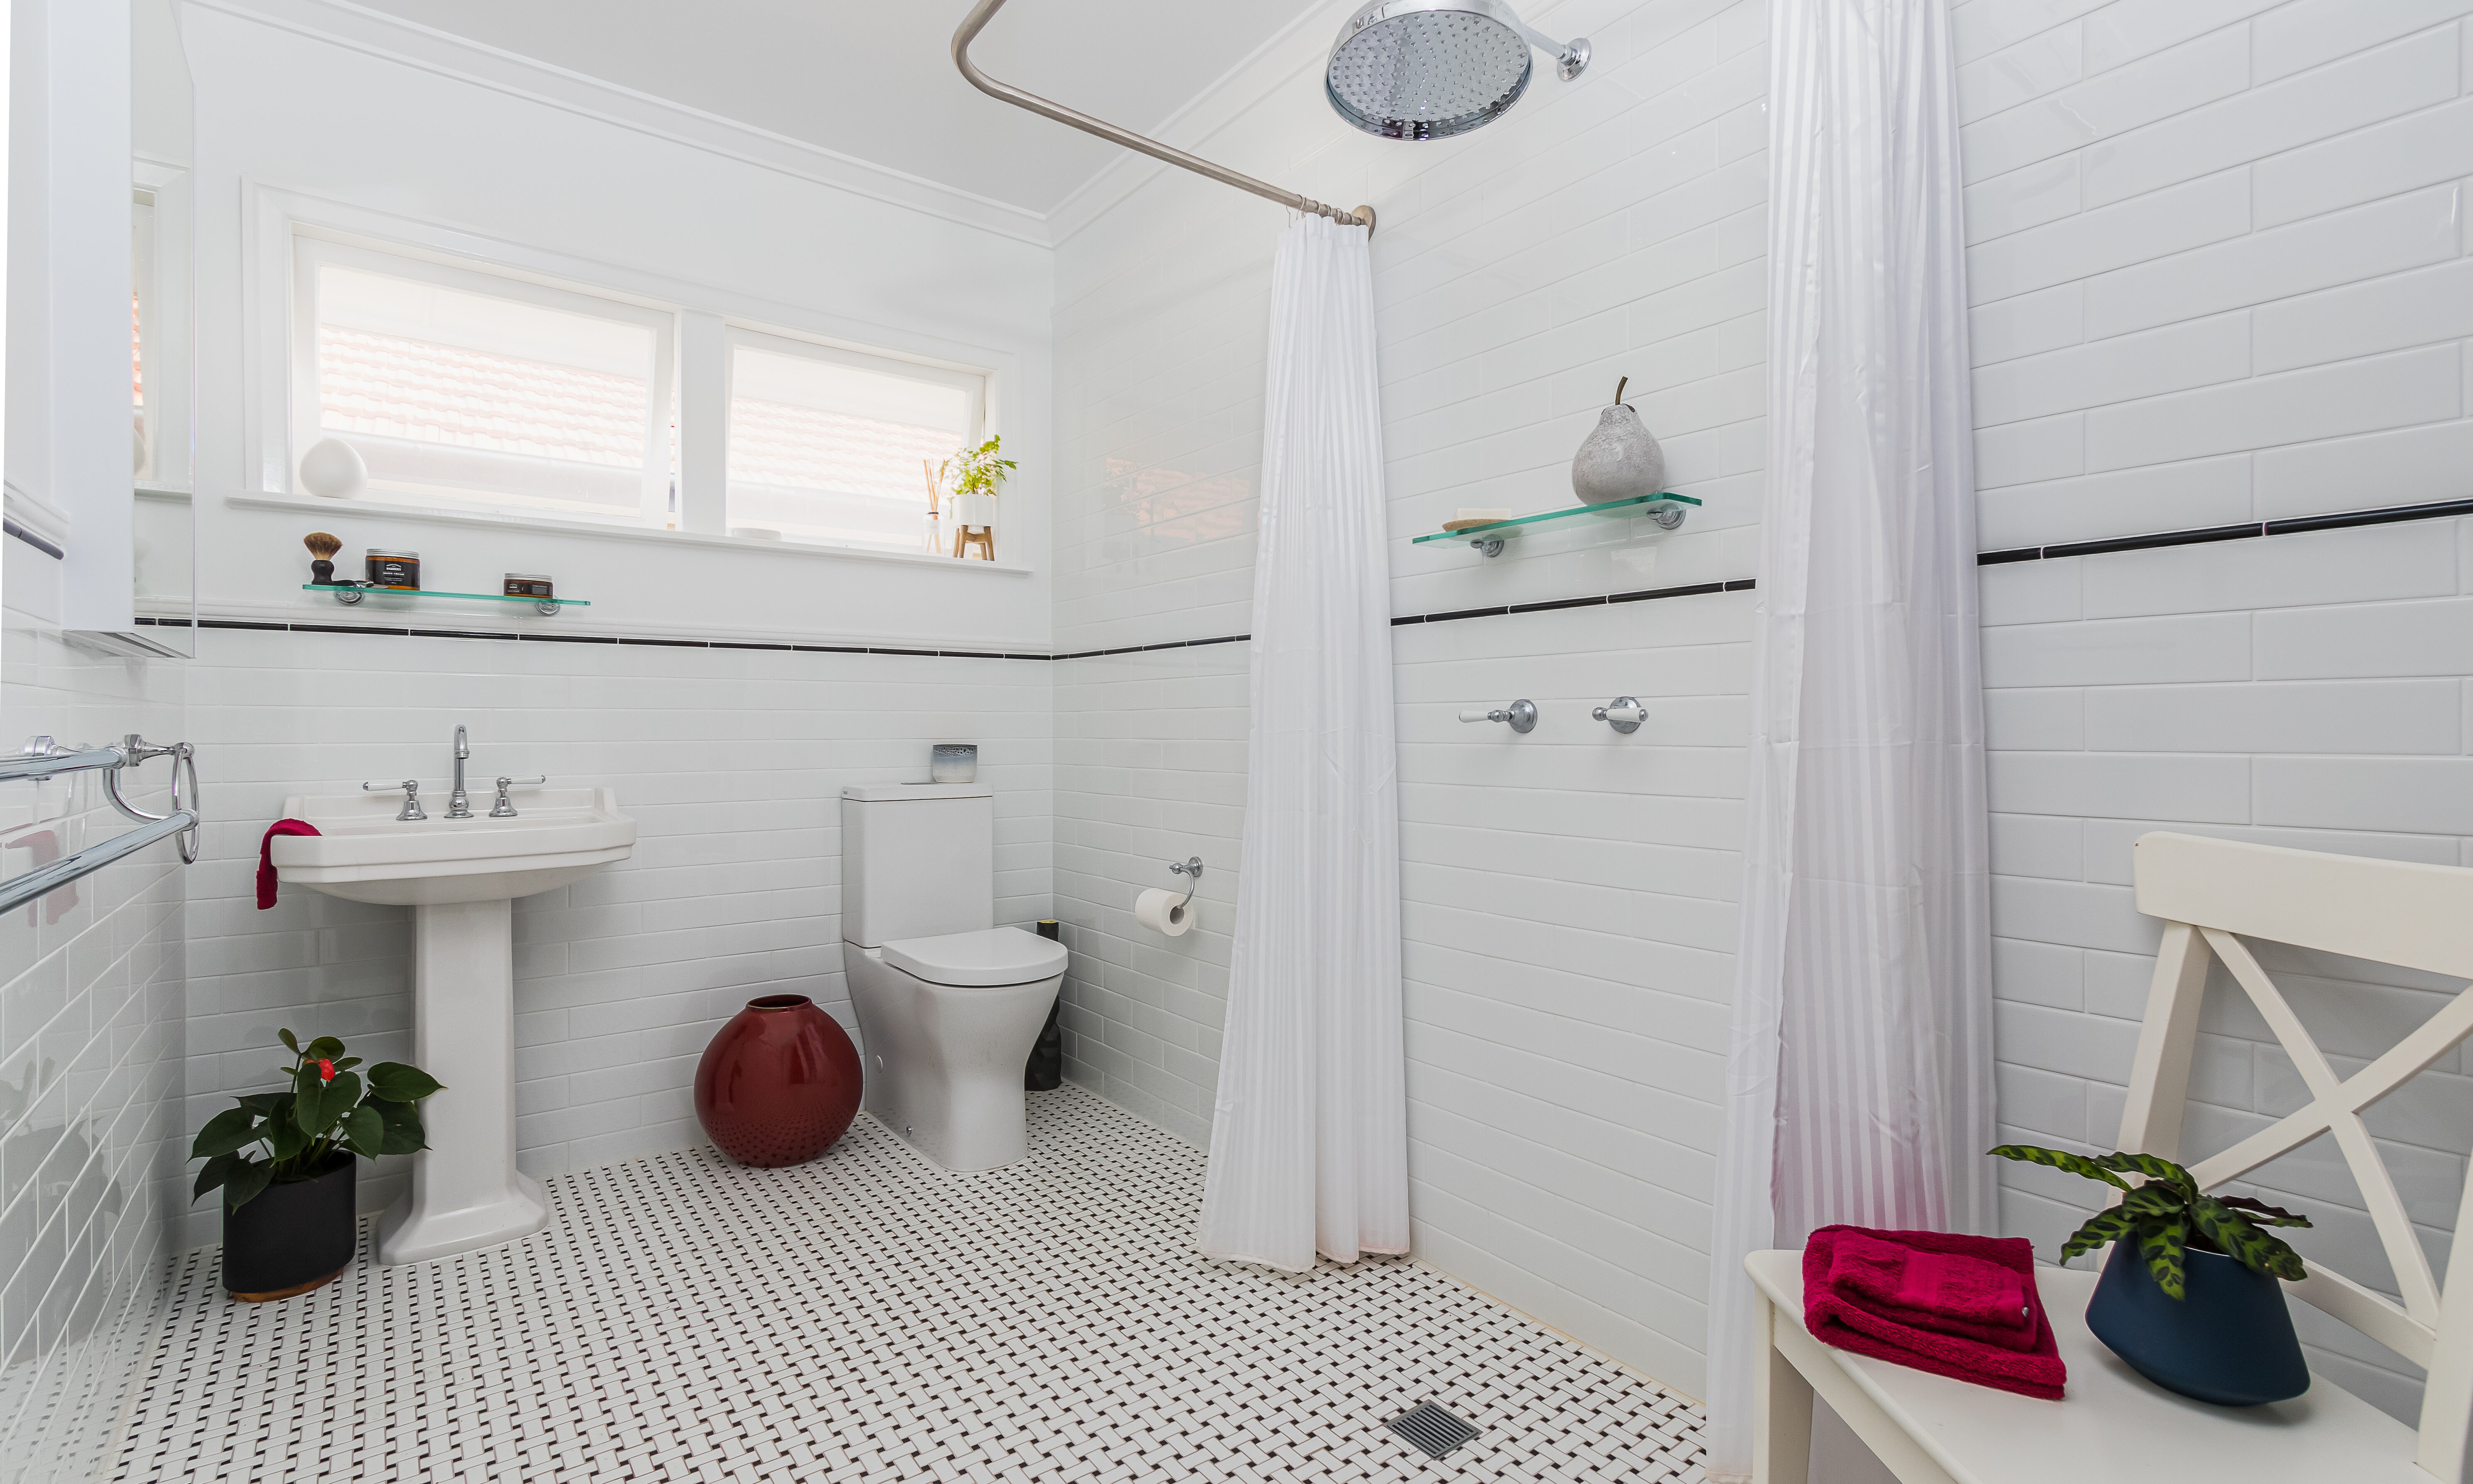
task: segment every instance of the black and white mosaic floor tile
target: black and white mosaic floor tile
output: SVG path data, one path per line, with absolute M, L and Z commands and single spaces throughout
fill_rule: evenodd
M 708 1147 L 549 1180 L 552 1226 L 503 1248 L 409 1267 L 361 1262 L 340 1281 L 300 1300 L 247 1306 L 221 1296 L 213 1250 L 185 1258 L 118 1458 L 116 1480 L 931 1481 L 1524 1481 L 1699 1484 L 1699 1414 L 1692 1404 L 1412 1261 L 1377 1259 L 1290 1276 L 1203 1260 L 1190 1246 L 1205 1164 L 1200 1153 L 1078 1089 L 1033 1095 L 1032 1159 L 978 1176 L 939 1171 L 865 1116 L 819 1161 L 783 1170 L 740 1169 Z M 1430 1460 L 1384 1428 L 1383 1420 L 1433 1400 L 1483 1430 L 1444 1459 Z

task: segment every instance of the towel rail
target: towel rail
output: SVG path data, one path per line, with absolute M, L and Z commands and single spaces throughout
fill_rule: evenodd
M 192 744 L 152 745 L 133 732 L 115 746 L 62 750 L 49 735 L 31 738 L 19 754 L 0 756 L 0 781 L 34 780 L 74 771 L 104 771 L 106 799 L 123 815 L 142 823 L 140 827 L 84 849 L 0 883 L 0 914 L 22 906 L 163 839 L 175 837 L 182 864 L 195 863 L 198 850 L 200 789 Z M 174 758 L 171 808 L 160 816 L 135 808 L 122 797 L 119 772 L 159 755 Z
M 194 811 L 182 808 L 104 842 L 86 848 L 20 875 L 0 882 L 0 914 L 21 907 L 156 842 L 196 828 L 201 821 Z

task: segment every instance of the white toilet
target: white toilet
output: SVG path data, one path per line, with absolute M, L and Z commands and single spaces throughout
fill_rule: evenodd
M 843 928 L 845 969 L 862 1032 L 866 1111 L 939 1165 L 958 1172 L 991 1169 L 1027 1157 L 1023 1067 L 1067 968 L 1064 945 L 1017 927 L 994 925 L 993 802 L 990 788 L 973 784 L 897 784 L 846 787 L 842 797 Z

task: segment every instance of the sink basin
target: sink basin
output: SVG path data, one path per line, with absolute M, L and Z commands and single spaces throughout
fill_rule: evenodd
M 276 837 L 271 854 L 282 880 L 345 898 L 376 904 L 416 905 L 510 899 L 556 889 L 632 852 L 636 822 L 618 813 L 613 791 L 606 788 L 534 789 L 523 796 L 516 818 L 446 819 L 436 796 L 423 802 L 431 813 L 426 821 L 397 821 L 402 797 L 397 793 L 290 797 L 284 814 L 318 826 L 321 835 Z
M 276 837 L 270 854 L 282 883 L 363 902 L 414 908 L 412 1062 L 444 1085 L 422 1107 L 428 1148 L 414 1155 L 412 1190 L 381 1215 L 376 1245 L 380 1263 L 418 1262 L 502 1243 L 542 1229 L 549 1213 L 542 1187 L 516 1166 L 511 899 L 557 889 L 631 853 L 637 828 L 606 787 L 530 790 L 514 818 L 447 819 L 441 800 L 424 801 L 429 819 L 398 822 L 399 793 L 291 797 L 284 813 L 318 827 L 320 835 Z

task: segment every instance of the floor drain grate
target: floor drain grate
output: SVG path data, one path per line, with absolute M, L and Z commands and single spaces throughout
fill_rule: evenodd
M 1389 1421 L 1385 1424 L 1393 1433 L 1432 1458 L 1441 1459 L 1479 1434 L 1479 1429 L 1429 1400 Z

